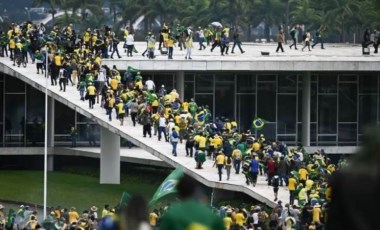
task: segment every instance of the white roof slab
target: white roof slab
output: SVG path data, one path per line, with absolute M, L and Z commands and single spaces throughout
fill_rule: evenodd
M 194 47 L 192 51 L 192 60 L 185 60 L 185 51 L 180 51 L 178 47 L 174 47 L 173 60 L 168 60 L 167 55 L 161 55 L 157 49 L 155 52 L 156 57 L 153 61 L 141 56 L 146 47 L 146 43 L 142 42 L 136 42 L 135 47 L 139 52 L 135 53 L 133 57 L 127 57 L 122 48 L 122 44 L 118 47 L 122 58 L 108 59 L 103 60 L 103 63 L 109 65 L 115 65 L 120 69 L 126 69 L 130 66 L 146 71 L 248 71 L 340 71 L 380 71 L 380 54 L 362 55 L 362 48 L 360 45 L 338 44 L 325 44 L 326 49 L 322 50 L 319 45 L 310 51 L 301 51 L 301 43 L 298 50 L 290 50 L 288 45 L 284 45 L 285 53 L 275 53 L 277 44 L 271 43 L 266 44 L 254 43 L 247 43 L 243 44 L 244 54 L 240 53 L 239 49 L 235 46 L 235 54 L 221 56 L 218 46 L 213 52 L 210 52 L 210 46 L 205 50 L 198 50 L 198 44 L 194 41 Z M 261 51 L 270 52 L 270 56 L 262 56 Z M 232 43 L 230 43 L 230 53 L 232 48 Z

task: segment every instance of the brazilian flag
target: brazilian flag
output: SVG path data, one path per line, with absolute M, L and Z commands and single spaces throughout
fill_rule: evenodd
M 258 117 L 254 119 L 252 123 L 252 129 L 257 130 L 262 130 L 264 127 L 266 121 L 263 119 Z
M 150 204 L 150 206 L 154 205 L 157 201 L 166 196 L 170 194 L 173 194 L 177 192 L 177 191 L 176 187 L 179 181 L 184 175 L 183 170 L 180 168 L 178 168 L 172 172 L 163 182 L 159 187 L 156 192 L 153 196 L 149 204 Z
M 131 197 L 127 192 L 123 192 L 119 205 L 121 208 L 126 206 L 126 205 L 129 201 Z

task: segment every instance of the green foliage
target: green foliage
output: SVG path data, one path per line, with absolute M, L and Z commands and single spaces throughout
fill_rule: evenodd
M 380 26 L 380 0 L 321 0 L 317 1 L 311 0 L 107 0 L 33 0 L 34 5 L 48 4 L 52 10 L 58 8 L 66 10 L 80 11 L 81 16 L 80 21 L 88 26 L 103 23 L 108 20 L 114 22 L 113 27 L 119 28 L 124 25 L 131 25 L 140 15 L 145 15 L 144 24 L 144 33 L 152 29 L 153 22 L 156 20 L 161 23 L 165 21 L 171 24 L 181 23 L 185 26 L 204 27 L 214 21 L 219 21 L 224 25 L 238 25 L 249 34 L 251 29 L 263 22 L 265 23 L 265 37 L 269 39 L 271 27 L 285 24 L 285 28 L 291 27 L 295 24 L 305 24 L 306 29 L 317 30 L 322 24 L 327 26 L 326 35 L 340 38 L 336 41 L 345 42 L 354 32 L 361 33 L 365 27 L 375 28 Z M 106 2 L 110 5 L 111 13 L 105 16 L 100 7 Z M 66 15 L 65 21 L 69 22 L 72 15 Z M 116 17 L 121 18 L 120 22 L 116 23 Z M 92 12 L 92 16 L 87 15 L 86 11 Z

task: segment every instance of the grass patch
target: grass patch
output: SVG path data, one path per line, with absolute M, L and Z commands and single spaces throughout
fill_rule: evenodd
M 152 183 L 153 180 L 142 180 L 141 176 L 134 178 L 133 175 L 122 176 L 121 185 L 100 185 L 98 177 L 61 172 L 48 172 L 48 206 L 60 206 L 69 208 L 74 205 L 79 211 L 88 210 L 93 204 L 101 209 L 106 204 L 117 205 L 123 192 L 127 192 L 131 194 L 140 194 L 149 199 L 162 181 L 157 179 L 155 183 Z M 0 171 L 0 178 L 2 190 L 0 188 L 0 199 L 39 204 L 43 203 L 43 171 Z

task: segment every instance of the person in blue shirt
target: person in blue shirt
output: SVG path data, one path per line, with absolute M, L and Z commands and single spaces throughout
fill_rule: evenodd
M 257 179 L 259 171 L 259 164 L 258 160 L 257 160 L 255 155 L 253 155 L 251 162 L 250 169 L 251 167 L 251 172 L 250 170 L 251 175 L 252 183 L 255 188 L 256 182 L 257 184 Z

